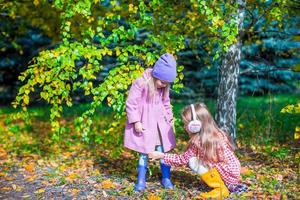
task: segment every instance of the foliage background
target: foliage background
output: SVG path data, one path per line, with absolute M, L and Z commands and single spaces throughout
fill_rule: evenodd
M 61 0 L 7 1 L 2 0 L 0 19 L 0 99 L 1 103 L 0 116 L 0 140 L 5 142 L 0 144 L 1 172 L 0 191 L 17 191 L 20 187 L 11 178 L 17 169 L 25 170 L 25 178 L 46 177 L 47 180 L 37 179 L 36 185 L 41 185 L 41 181 L 49 181 L 50 189 L 30 188 L 31 193 L 38 196 L 46 191 L 49 196 L 54 186 L 68 186 L 75 184 L 79 189 L 81 178 L 93 182 L 85 185 L 103 185 L 97 190 L 99 197 L 105 197 L 103 191 L 108 191 L 111 196 L 125 195 L 116 193 L 114 189 L 118 188 L 128 196 L 132 196 L 132 185 L 119 177 L 129 176 L 129 182 L 135 182 L 135 165 L 136 155 L 123 149 L 124 111 L 124 103 L 130 83 L 142 73 L 145 68 L 151 67 L 160 54 L 167 51 L 176 55 L 179 64 L 178 71 L 178 78 L 172 88 L 171 94 L 173 109 L 176 116 L 175 127 L 178 140 L 178 151 L 183 151 L 188 138 L 183 130 L 179 115 L 181 108 L 188 103 L 203 100 L 214 114 L 216 110 L 217 86 L 220 78 L 219 67 L 227 48 L 236 41 L 237 31 L 235 21 L 237 5 L 228 1 L 223 2 L 217 1 L 119 1 L 80 0 L 76 1 Z M 243 178 L 251 187 L 252 195 L 258 197 L 287 198 L 292 199 L 299 196 L 295 191 L 297 168 L 299 161 L 299 86 L 299 45 L 299 4 L 294 1 L 275 0 L 269 1 L 246 1 L 244 27 L 242 37 L 242 58 L 240 66 L 239 91 L 237 114 L 238 145 L 241 149 L 237 153 L 243 165 L 248 167 L 243 173 Z M 171 194 L 154 189 L 154 194 L 146 193 L 142 198 L 166 198 L 171 195 L 175 196 L 187 195 L 191 197 L 199 191 L 197 180 L 187 180 L 195 183 L 191 190 L 185 189 L 186 182 L 180 183 L 180 179 L 186 179 L 186 172 L 179 172 L 177 180 L 180 187 L 185 188 Z M 151 180 L 155 183 L 159 169 L 153 163 L 151 167 L 154 175 Z M 72 188 L 68 188 L 69 193 L 85 196 Z M 88 169 L 88 175 L 79 168 Z M 106 177 L 110 173 L 117 177 Z M 23 179 L 24 189 L 27 182 Z M 124 166 L 121 170 L 117 165 Z

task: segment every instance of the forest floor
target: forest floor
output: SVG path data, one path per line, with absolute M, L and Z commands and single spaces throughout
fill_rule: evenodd
M 150 173 L 148 173 L 147 188 L 146 192 L 136 193 L 133 189 L 136 178 L 136 157 L 125 151 L 118 159 L 111 159 L 108 152 L 101 152 L 102 156 L 96 156 L 85 150 L 81 147 L 75 145 L 67 151 L 49 157 L 36 154 L 29 154 L 25 156 L 18 156 L 7 151 L 0 144 L 0 199 L 153 199 L 196 199 L 199 194 L 209 189 L 196 175 L 192 174 L 188 168 L 172 168 L 172 180 L 176 186 L 175 190 L 167 190 L 163 189 L 160 183 L 160 170 L 156 161 L 150 164 Z M 300 195 L 297 181 L 299 170 L 296 160 L 295 152 L 291 152 L 282 159 L 275 158 L 255 151 L 251 148 L 247 149 L 240 149 L 237 153 L 242 165 L 242 181 L 249 186 L 249 191 L 244 193 L 239 196 L 231 195 L 231 199 L 297 199 Z M 179 145 L 184 145 L 186 142 L 179 142 Z

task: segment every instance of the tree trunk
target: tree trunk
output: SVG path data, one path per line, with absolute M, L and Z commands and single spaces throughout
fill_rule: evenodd
M 218 89 L 217 107 L 216 114 L 216 119 L 219 127 L 231 135 L 234 140 L 236 139 L 236 107 L 238 87 L 239 69 L 241 57 L 241 32 L 243 24 L 245 4 L 245 0 L 238 0 L 238 15 L 237 22 L 239 32 L 237 38 L 237 43 L 230 46 L 228 52 L 224 55 L 221 66 L 219 70 L 220 74 L 220 79 Z

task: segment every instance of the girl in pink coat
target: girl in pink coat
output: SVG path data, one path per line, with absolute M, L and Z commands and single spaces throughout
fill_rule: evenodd
M 127 121 L 125 129 L 124 146 L 132 150 L 139 152 L 140 156 L 137 169 L 138 171 L 138 179 L 134 189 L 137 191 L 141 191 L 145 189 L 146 185 L 146 177 L 148 157 L 148 153 L 152 152 L 155 150 L 162 152 L 167 152 L 174 148 L 176 144 L 173 129 L 173 114 L 171 108 L 169 94 L 170 83 L 174 81 L 176 77 L 176 62 L 174 58 L 171 54 L 165 53 L 156 62 L 153 69 L 146 69 L 143 75 L 134 81 L 130 89 L 126 103 Z M 168 189 L 173 189 L 174 187 L 170 179 L 170 166 L 164 164 L 162 159 L 160 163 L 162 175 L 162 185 Z

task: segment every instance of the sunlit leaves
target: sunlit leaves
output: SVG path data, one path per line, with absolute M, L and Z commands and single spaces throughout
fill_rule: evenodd
M 300 113 L 300 101 L 298 104 L 294 105 L 288 105 L 281 110 L 282 113 L 292 113 L 290 114 L 295 113 Z

